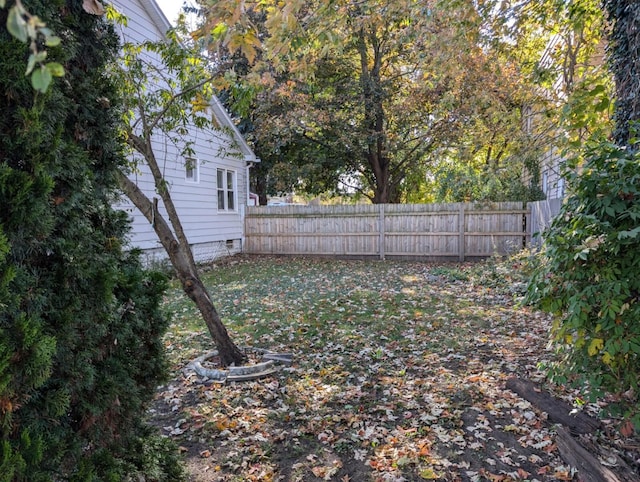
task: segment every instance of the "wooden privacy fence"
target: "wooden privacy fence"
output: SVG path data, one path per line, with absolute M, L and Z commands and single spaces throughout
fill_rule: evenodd
M 311 206 L 282 206 L 248 207 L 246 211 L 244 252 L 252 254 L 307 255 L 351 257 L 389 257 L 456 260 L 510 253 L 524 248 L 530 241 L 529 221 L 530 211 L 522 202 L 500 203 L 402 204 Z

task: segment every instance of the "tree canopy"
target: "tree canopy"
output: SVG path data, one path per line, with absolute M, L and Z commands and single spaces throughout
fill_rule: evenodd
M 568 95 L 553 85 L 561 75 L 567 92 L 594 73 L 587 65 L 600 39 L 594 0 L 572 1 L 573 9 L 558 9 L 557 2 L 479 2 L 442 0 L 426 2 L 396 1 L 319 1 L 299 0 L 288 3 L 226 0 L 202 2 L 203 23 L 194 37 L 207 42 L 216 67 L 226 74 L 217 83 L 242 121 L 263 163 L 260 186 L 287 191 L 294 188 L 312 194 L 328 190 L 359 193 L 377 202 L 489 199 L 530 199 L 540 195 L 534 188 L 541 155 L 557 134 L 548 127 Z M 528 118 L 537 114 L 537 129 L 528 128 Z

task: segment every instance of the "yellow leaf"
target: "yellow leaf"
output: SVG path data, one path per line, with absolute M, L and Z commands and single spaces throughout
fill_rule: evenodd
M 602 357 L 602 361 L 607 365 L 610 365 L 613 359 L 613 357 L 607 352 L 605 352 Z
M 420 472 L 420 477 L 426 480 L 434 480 L 440 478 L 440 475 L 436 473 L 433 469 L 429 468 L 425 469 Z
M 592 339 L 590 344 L 588 348 L 588 354 L 591 356 L 595 356 L 603 347 L 603 339 L 597 338 L 593 338 L 595 339 Z
M 253 63 L 257 54 L 257 49 L 260 48 L 260 41 L 254 31 L 249 30 L 243 33 L 235 33 L 229 36 L 227 46 L 229 50 L 233 52 L 240 51 L 247 59 L 251 64 Z
M 209 102 L 207 100 L 201 93 L 197 93 L 195 97 L 191 102 L 192 106 L 194 112 L 203 112 L 207 110 L 209 106 Z

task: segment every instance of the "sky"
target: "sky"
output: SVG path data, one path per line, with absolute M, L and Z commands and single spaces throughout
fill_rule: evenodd
M 168 20 L 173 23 L 177 17 L 180 10 L 185 0 L 155 0 L 163 11 Z M 188 0 L 187 3 L 193 3 Z

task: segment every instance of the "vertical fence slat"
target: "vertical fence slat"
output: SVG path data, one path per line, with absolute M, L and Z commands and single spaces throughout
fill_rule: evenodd
M 464 204 L 461 203 L 459 206 L 458 219 L 459 241 L 458 240 L 459 245 L 458 252 L 460 261 L 464 263 L 465 257 L 465 246 L 466 242 L 465 235 L 465 211 Z
M 385 209 L 384 204 L 379 204 L 379 218 L 378 222 L 379 230 L 379 256 L 381 260 L 385 260 L 385 244 L 386 240 L 385 237 Z

